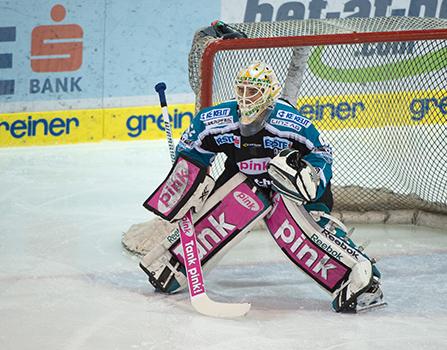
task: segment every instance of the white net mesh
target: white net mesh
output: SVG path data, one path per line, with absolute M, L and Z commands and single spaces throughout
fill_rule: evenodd
M 200 84 L 207 78 L 202 76 L 203 56 L 209 46 L 223 41 L 198 31 L 195 36 L 189 62 L 191 85 L 197 96 L 197 108 L 203 107 L 203 94 L 212 96 L 211 105 L 233 98 L 234 77 L 239 69 L 255 60 L 267 61 L 274 69 L 281 83 L 285 84 L 293 53 L 292 43 L 306 35 L 310 50 L 298 95 L 294 97 L 298 110 L 312 121 L 335 150 L 333 184 L 336 210 L 362 211 L 411 209 L 447 213 L 447 127 L 447 88 L 447 21 L 442 19 L 398 17 L 394 18 L 360 18 L 231 24 L 232 27 L 247 34 L 248 39 L 226 39 L 225 49 L 217 49 L 211 62 L 212 82 L 210 91 Z M 353 35 L 352 43 L 320 45 L 322 37 L 326 43 L 331 34 L 335 41 L 342 34 Z M 372 33 L 377 38 L 386 38 L 380 34 L 392 33 L 383 41 L 372 41 L 371 36 L 362 38 L 361 33 Z M 213 171 L 216 175 L 223 170 L 219 159 Z M 407 34 L 405 41 L 389 41 L 403 38 L 402 32 Z M 276 46 L 270 38 L 278 38 Z M 241 45 L 244 41 L 250 44 L 245 48 Z M 231 42 L 238 44 L 231 48 Z
M 223 41 L 198 30 L 194 38 L 189 63 L 190 84 L 196 95 L 197 109 L 207 106 L 202 103 L 204 94 L 211 97 L 207 104 L 215 104 L 233 97 L 233 85 L 237 70 L 255 60 L 264 60 L 273 67 L 280 81 L 288 87 L 286 97 L 296 103 L 301 113 L 311 119 L 334 148 L 334 176 L 332 181 L 335 201 L 334 214 L 347 223 L 377 223 L 410 224 L 444 228 L 447 223 L 447 102 L 447 21 L 442 19 L 397 17 L 399 18 L 362 18 L 251 23 L 233 24 L 233 27 L 246 33 L 249 39 L 225 40 L 226 50 L 217 50 L 207 68 L 202 66 L 208 48 Z M 123 238 L 123 244 L 131 251 L 143 254 L 153 245 L 153 233 L 161 231 L 166 235 L 174 227 L 158 220 L 132 226 Z M 308 48 L 295 57 L 293 46 L 306 34 Z M 215 176 L 223 171 L 223 159 L 218 157 L 211 170 Z M 348 36 L 342 45 L 330 43 L 347 34 L 352 35 L 350 44 Z M 360 33 L 373 33 L 378 40 L 373 41 Z M 211 88 L 201 85 L 212 76 Z M 248 41 L 251 47 L 245 49 L 241 43 Z M 383 33 L 390 33 L 392 38 L 383 39 Z M 208 76 L 201 76 L 202 68 L 206 68 Z

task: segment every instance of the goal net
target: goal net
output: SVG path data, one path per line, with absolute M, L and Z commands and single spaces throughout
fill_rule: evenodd
M 295 104 L 300 113 L 311 120 L 334 149 L 333 177 L 334 209 L 338 211 L 382 212 L 384 220 L 389 219 L 389 212 L 407 213 L 411 222 L 420 211 L 447 214 L 447 20 L 433 18 L 385 17 L 247 23 L 231 24 L 230 28 L 245 33 L 248 38 L 226 39 L 215 37 L 211 27 L 200 30 L 195 34 L 189 59 L 190 83 L 196 95 L 196 110 L 233 98 L 234 78 L 241 67 L 257 60 L 265 61 L 272 66 L 284 87 L 284 98 Z M 217 175 L 223 170 L 222 160 L 217 159 L 212 172 Z
M 223 40 L 215 37 L 212 28 L 204 28 L 195 34 L 189 60 L 190 83 L 196 95 L 196 110 L 233 98 L 234 79 L 239 69 L 255 60 L 265 61 L 272 65 L 283 86 L 284 97 L 296 105 L 301 114 L 311 120 L 334 149 L 333 177 L 334 213 L 347 223 L 370 222 L 404 223 L 446 228 L 447 214 L 447 20 L 428 18 L 360 18 L 231 24 L 235 29 L 246 34 L 248 38 Z M 148 222 L 134 225 L 125 234 L 122 241 L 127 250 L 144 255 L 155 240 L 153 232 L 170 232 L 175 226 L 156 218 Z M 212 171 L 216 177 L 223 171 L 223 159 L 216 159 Z

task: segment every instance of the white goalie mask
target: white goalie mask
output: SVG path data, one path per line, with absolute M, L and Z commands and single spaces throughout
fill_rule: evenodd
M 265 63 L 261 62 L 256 62 L 240 70 L 236 78 L 235 91 L 236 99 L 241 113 L 240 122 L 242 128 L 251 124 L 262 124 L 268 113 L 264 113 L 268 107 L 272 105 L 280 95 L 281 87 L 277 78 L 271 67 Z

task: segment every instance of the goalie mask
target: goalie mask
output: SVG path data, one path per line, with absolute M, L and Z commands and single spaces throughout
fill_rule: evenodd
M 249 136 L 254 134 L 260 130 L 263 126 L 265 121 L 268 116 L 268 107 L 272 105 L 280 95 L 281 87 L 277 78 L 274 72 L 270 66 L 262 62 L 256 62 L 242 69 L 241 69 L 236 78 L 235 92 L 236 98 L 241 114 L 240 120 L 241 128 L 241 132 L 243 136 Z

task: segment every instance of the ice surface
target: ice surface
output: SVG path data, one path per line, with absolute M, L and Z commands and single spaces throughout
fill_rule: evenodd
M 342 315 L 331 312 L 329 296 L 289 263 L 266 232 L 255 232 L 227 255 L 220 265 L 207 276 L 207 287 L 210 297 L 217 301 L 251 301 L 252 309 L 246 317 L 234 320 L 213 319 L 196 314 L 189 303 L 187 293 L 170 296 L 155 293 L 138 267 L 138 260 L 123 249 L 120 242 L 122 233 L 135 223 L 146 221 L 153 216 L 140 205 L 165 176 L 171 165 L 165 142 L 106 143 L 67 146 L 0 149 L 0 350 L 143 349 L 364 349 L 447 349 L 447 343 L 447 231 L 417 227 L 393 226 L 358 226 L 354 235 L 357 242 L 372 240 L 367 252 L 379 258 L 379 266 L 383 274 L 383 287 L 389 306 L 385 309 L 358 315 Z

